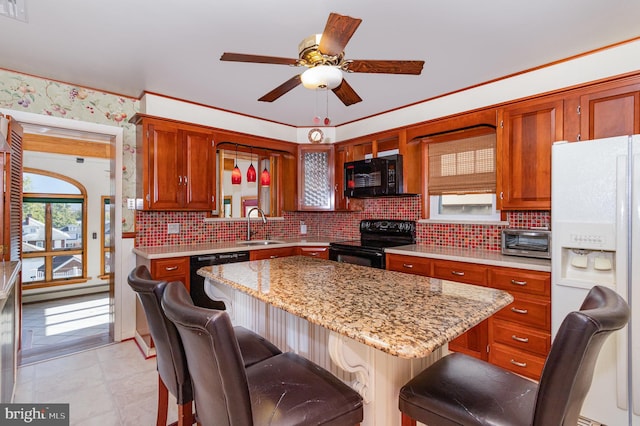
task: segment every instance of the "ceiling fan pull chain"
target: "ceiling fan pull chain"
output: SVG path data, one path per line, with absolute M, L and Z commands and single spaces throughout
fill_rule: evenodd
M 329 94 L 328 96 L 329 89 L 327 88 L 325 89 L 326 95 L 326 114 L 324 120 L 324 125 L 327 126 L 330 124 L 329 114 L 328 112 Z

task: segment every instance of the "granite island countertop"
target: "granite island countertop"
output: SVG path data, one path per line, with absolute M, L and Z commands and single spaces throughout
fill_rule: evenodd
M 300 256 L 279 258 L 204 267 L 197 273 L 214 282 L 229 286 L 283 310 L 384 352 L 403 358 L 422 358 L 476 325 L 513 301 L 513 297 L 506 292 L 494 289 L 367 267 Z

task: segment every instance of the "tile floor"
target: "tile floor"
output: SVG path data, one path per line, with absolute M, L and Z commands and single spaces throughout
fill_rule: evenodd
M 70 424 L 88 426 L 134 426 L 155 425 L 157 401 L 157 385 L 156 358 L 145 359 L 134 341 L 129 340 L 124 342 L 111 344 L 82 352 L 24 366 L 19 367 L 14 402 L 49 403 L 70 403 Z M 168 420 L 172 422 L 177 421 L 177 403 L 170 396 Z
M 104 292 L 75 297 L 23 304 L 22 317 L 22 365 L 67 354 L 109 343 L 109 298 L 108 293 Z

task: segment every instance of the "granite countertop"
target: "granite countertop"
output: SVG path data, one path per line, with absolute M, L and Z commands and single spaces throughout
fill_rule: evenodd
M 232 287 L 283 310 L 387 353 L 403 358 L 419 358 L 424 357 L 493 314 L 513 301 L 512 296 L 506 292 L 494 289 L 401 273 L 301 256 L 279 258 L 204 267 L 198 270 L 198 274 L 216 282 Z
M 241 251 L 265 249 L 296 246 L 306 246 L 313 247 L 328 246 L 333 239 L 326 237 L 302 237 L 296 238 L 265 240 L 251 240 L 257 242 L 271 241 L 271 244 L 267 244 L 247 245 L 245 241 L 237 241 L 217 242 L 187 245 L 167 246 L 141 247 L 137 247 L 133 249 L 134 253 L 146 259 L 157 259 L 182 256 L 188 256 Z
M 4 261 L 0 263 L 0 272 L 1 276 L 0 289 L 0 299 L 6 299 L 14 286 L 16 282 L 20 268 L 21 263 L 19 261 L 5 262 Z
M 474 263 L 549 272 L 551 271 L 551 261 L 547 259 L 537 259 L 503 255 L 499 252 L 414 244 L 384 249 L 386 253 L 398 254 Z M 243 241 L 236 241 L 173 246 L 137 247 L 132 250 L 135 254 L 147 259 L 157 259 L 173 257 L 200 255 L 228 252 L 264 249 L 295 246 L 329 246 L 330 242 L 337 241 L 334 237 L 314 237 L 295 238 L 281 239 L 274 239 L 275 244 L 255 245 L 245 245 Z
M 551 272 L 551 260 L 505 255 L 498 251 L 488 251 L 459 248 L 413 244 L 385 249 L 385 253 L 405 255 L 437 259 L 467 262 L 481 264 L 531 270 L 547 272 Z

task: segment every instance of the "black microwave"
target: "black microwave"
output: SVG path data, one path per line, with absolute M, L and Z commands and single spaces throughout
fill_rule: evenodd
M 380 157 L 344 163 L 344 195 L 347 197 L 367 197 L 402 194 L 403 190 L 402 183 L 402 155 L 392 155 L 390 156 Z

